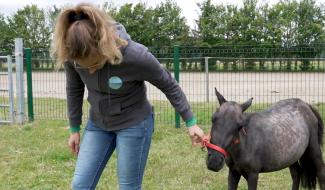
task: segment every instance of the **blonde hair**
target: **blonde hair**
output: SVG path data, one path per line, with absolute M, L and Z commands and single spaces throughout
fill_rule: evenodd
M 100 56 L 107 60 L 112 64 L 119 64 L 122 60 L 122 56 L 119 47 L 127 45 L 127 41 L 121 39 L 115 34 L 116 30 L 114 26 L 115 21 L 108 15 L 104 12 L 89 4 L 80 4 L 72 8 L 68 8 L 62 11 L 59 15 L 56 22 L 53 40 L 52 41 L 51 53 L 57 60 L 58 66 L 62 66 L 65 60 L 74 59 L 81 59 L 89 56 L 92 52 L 96 52 Z

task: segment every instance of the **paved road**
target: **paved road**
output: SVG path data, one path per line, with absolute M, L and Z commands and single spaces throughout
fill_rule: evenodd
M 208 77 L 209 83 L 207 88 L 206 77 L 204 73 L 180 73 L 180 84 L 182 88 L 191 102 L 216 101 L 214 93 L 214 87 L 217 87 L 220 92 L 229 100 L 244 101 L 251 97 L 254 97 L 254 102 L 274 102 L 278 100 L 293 97 L 300 98 L 311 103 L 325 102 L 325 73 L 210 73 Z M 34 97 L 46 97 L 65 98 L 65 75 L 61 72 L 33 72 L 33 81 Z M 148 85 L 148 95 L 151 100 L 167 100 L 161 92 L 151 85 Z M 7 84 L 7 80 L 4 76 L 0 76 L 0 89 L 5 87 Z M 207 89 L 209 91 L 207 97 Z

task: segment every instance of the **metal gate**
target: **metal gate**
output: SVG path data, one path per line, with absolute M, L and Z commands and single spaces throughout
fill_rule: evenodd
M 0 72 L 0 79 L 7 82 L 1 83 L 0 84 L 0 124 L 7 123 L 13 123 L 14 121 L 14 96 L 13 87 L 12 66 L 12 57 L 8 55 L 9 56 L 0 56 L 0 61 L 4 61 L 5 65 L 5 68 L 7 65 L 7 71 L 3 72 Z

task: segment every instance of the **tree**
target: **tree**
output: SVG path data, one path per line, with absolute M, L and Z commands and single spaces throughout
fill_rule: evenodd
M 213 5 L 210 0 L 205 0 L 202 4 L 198 4 L 201 11 L 200 17 L 197 23 L 202 44 L 215 45 L 243 44 L 253 45 L 260 44 L 262 41 L 263 35 L 262 31 L 264 27 L 263 24 L 264 20 L 259 11 L 261 9 L 256 8 L 257 0 L 244 0 L 244 7 L 240 9 L 233 5 Z
M 153 43 L 157 46 L 169 46 L 186 43 L 188 39 L 189 35 L 189 26 L 186 25 L 186 19 L 181 16 L 181 8 L 174 2 L 170 0 L 165 1 L 167 2 L 159 4 L 154 10 L 154 26 L 153 30 L 155 31 L 154 39 Z
M 316 43 L 320 40 L 321 36 L 324 32 L 324 15 L 322 12 L 321 8 L 317 6 L 314 0 L 302 0 L 299 4 L 299 5 L 296 17 L 297 26 L 297 30 L 296 43 L 300 45 L 309 45 L 316 42 Z
M 207 0 L 202 3 L 203 4 L 198 4 L 201 14 L 198 21 L 197 21 L 199 37 L 201 42 L 201 45 L 206 45 L 204 44 L 211 45 L 215 44 L 221 39 L 216 39 L 217 35 L 218 36 L 216 28 L 218 27 L 218 23 L 221 23 L 220 18 L 221 20 L 221 14 L 223 14 L 224 10 L 222 10 L 222 6 L 220 6 L 221 10 L 219 8 L 218 12 L 217 9 L 211 2 L 211 0 Z
M 12 37 L 12 32 L 9 27 L 9 25 L 6 20 L 4 16 L 1 13 L 0 15 L 0 29 L 1 33 L 0 38 L 0 54 L 2 55 L 6 54 L 10 54 L 12 51 L 14 46 L 13 35 Z
M 132 39 L 143 44 L 147 46 L 152 46 L 155 33 L 153 20 L 154 14 L 153 9 L 151 8 L 147 8 L 145 4 L 141 3 L 137 3 L 134 7 L 133 4 L 126 4 L 120 7 L 119 11 L 117 12 L 115 17 L 117 21 L 123 24 L 127 30 L 130 35 Z
M 9 19 L 9 25 L 12 32 L 13 30 L 14 37 L 19 37 L 23 38 L 25 47 L 36 48 L 49 48 L 51 31 L 45 20 L 45 14 L 43 10 L 38 8 L 37 5 L 27 5 L 22 9 L 18 10 L 13 16 L 13 17 Z
M 323 17 L 320 7 L 316 6 L 316 4 L 314 0 L 302 0 L 299 4 L 299 5 L 296 17 L 297 29 L 296 43 L 302 48 L 307 47 L 313 43 L 317 43 L 321 38 L 322 33 L 323 35 L 324 29 Z M 302 70 L 307 70 L 312 69 L 312 65 L 310 64 L 310 60 L 306 59 L 303 59 L 301 64 L 300 67 Z M 317 55 L 313 52 L 299 52 L 299 57 L 307 58 L 314 57 Z
M 113 2 L 105 2 L 100 6 L 103 11 L 109 14 L 112 18 L 117 19 L 118 8 L 117 10 L 116 6 L 114 6 Z
M 55 26 L 56 20 L 58 16 L 62 9 L 63 8 L 60 8 L 55 5 L 52 6 L 52 7 L 47 10 L 45 16 L 45 20 L 49 29 L 52 35 Z
M 227 5 L 226 8 L 226 12 L 224 17 L 225 21 L 225 35 L 224 33 L 225 40 L 225 44 L 237 44 L 240 39 L 240 29 L 239 31 L 240 23 L 240 15 L 237 6 L 231 5 Z
M 239 25 L 240 23 L 239 31 L 239 35 L 241 38 L 240 42 L 243 44 L 248 45 L 257 45 L 261 44 L 263 25 L 263 18 L 260 13 L 260 9 L 257 6 L 257 0 L 244 0 L 243 2 L 243 6 L 244 7 L 239 10 Z
M 281 14 L 284 10 L 283 6 L 280 6 L 276 5 L 270 8 L 268 7 L 264 7 L 262 10 L 264 16 L 265 28 L 265 34 L 264 43 L 265 43 L 267 47 L 276 47 L 280 45 L 281 45 L 282 34 L 282 30 L 281 29 L 282 23 L 280 22 L 282 18 L 281 19 Z

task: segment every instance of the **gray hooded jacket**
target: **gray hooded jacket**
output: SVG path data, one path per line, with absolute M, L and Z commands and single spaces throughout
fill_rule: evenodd
M 183 92 L 177 83 L 171 75 L 148 50 L 145 46 L 132 41 L 122 25 L 117 24 L 117 31 L 120 37 L 128 41 L 128 45 L 121 49 L 123 60 L 121 64 L 117 65 L 106 64 L 102 69 L 96 71 L 91 75 L 88 70 L 75 68 L 71 61 L 67 61 L 64 65 L 66 73 L 66 85 L 69 121 L 71 127 L 77 127 L 81 125 L 82 117 L 82 109 L 84 90 L 85 85 L 88 90 L 88 101 L 90 105 L 89 119 L 98 126 L 109 131 L 130 127 L 140 122 L 152 112 L 152 107 L 147 99 L 145 81 L 149 82 L 161 90 L 166 96 L 173 106 L 180 114 L 184 121 L 188 121 L 194 118 L 189 104 Z

